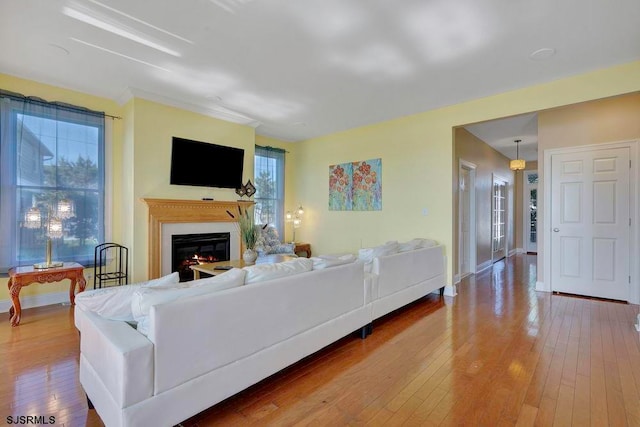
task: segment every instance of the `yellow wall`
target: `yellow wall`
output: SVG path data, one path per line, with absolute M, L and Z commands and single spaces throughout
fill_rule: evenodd
M 508 193 L 511 197 L 510 204 L 515 207 L 514 174 L 509 167 L 509 159 L 463 128 L 456 128 L 455 133 L 455 158 L 453 171 L 454 235 L 454 250 L 452 254 L 456 273 L 458 269 L 458 205 L 459 195 L 458 176 L 458 165 L 460 159 L 476 164 L 475 194 L 476 198 L 476 267 L 492 261 L 492 188 L 494 176 L 504 179 L 508 182 Z M 507 244 L 509 250 L 514 249 L 514 233 L 511 232 Z M 514 218 L 510 217 L 508 212 L 507 219 L 511 230 L 514 230 Z
M 627 64 L 488 97 L 385 122 L 333 134 L 301 142 L 296 155 L 296 195 L 306 208 L 305 223 L 300 232 L 301 239 L 311 242 L 315 253 L 355 250 L 362 246 L 379 244 L 392 239 L 405 239 L 417 236 L 428 236 L 445 244 L 448 258 L 448 283 L 453 275 L 452 257 L 453 215 L 452 181 L 453 161 L 452 129 L 457 126 L 546 109 L 640 90 L 640 60 Z M 381 157 L 383 170 L 382 186 L 383 210 L 376 212 L 328 212 L 328 166 L 332 164 Z M 425 206 L 429 212 L 427 216 L 420 215 Z

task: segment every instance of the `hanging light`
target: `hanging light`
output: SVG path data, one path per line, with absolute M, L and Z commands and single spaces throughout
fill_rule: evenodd
M 304 210 L 302 206 L 300 205 L 297 210 L 297 214 L 298 216 L 302 216 L 304 214 Z
M 516 143 L 516 149 L 517 151 L 516 155 L 516 159 L 510 161 L 510 169 L 516 171 L 525 169 L 526 163 L 524 159 L 520 159 L 519 156 L 519 144 L 521 141 L 520 139 L 516 139 L 514 142 Z

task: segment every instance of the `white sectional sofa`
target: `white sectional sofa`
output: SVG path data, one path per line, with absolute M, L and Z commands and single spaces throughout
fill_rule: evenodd
M 75 312 L 75 323 L 80 332 L 80 380 L 89 400 L 107 426 L 174 425 L 213 405 L 355 331 L 365 338 L 373 320 L 444 286 L 444 263 L 442 246 L 371 257 L 370 272 L 366 273 L 362 261 L 326 259 L 296 259 L 292 265 L 305 265 L 313 271 L 286 271 L 287 263 L 278 264 L 283 276 L 264 281 L 273 276 L 264 265 L 243 271 L 235 269 L 211 279 L 191 283 L 188 289 L 166 289 L 168 277 L 154 283 L 121 288 L 113 290 L 131 298 L 138 329 L 129 324 L 121 310 L 109 319 L 106 313 L 90 305 L 91 301 L 108 296 L 108 303 L 121 308 L 127 304 L 115 304 L 108 291 L 78 297 Z M 182 293 L 186 295 L 178 299 L 170 296 Z
M 444 255 L 442 246 L 437 245 L 432 247 L 419 248 L 412 250 L 376 257 L 372 260 L 372 301 L 371 305 L 372 315 L 372 320 L 376 319 L 439 289 L 441 296 L 444 290 L 445 282 L 444 274 L 446 261 Z

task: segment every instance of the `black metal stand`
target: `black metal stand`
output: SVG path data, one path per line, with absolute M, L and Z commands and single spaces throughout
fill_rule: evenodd
M 94 289 L 98 288 L 102 288 L 103 284 L 110 282 L 117 282 L 117 285 L 122 285 L 128 283 L 128 248 L 116 243 L 104 243 L 95 247 L 94 254 Z

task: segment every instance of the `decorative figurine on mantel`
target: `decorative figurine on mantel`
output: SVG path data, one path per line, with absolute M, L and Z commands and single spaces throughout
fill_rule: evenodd
M 246 196 L 250 199 L 256 192 L 256 189 L 250 179 L 249 179 L 246 184 L 241 185 L 241 187 L 235 190 L 236 194 L 238 194 L 240 197 L 239 201 L 243 201 L 242 197 Z

